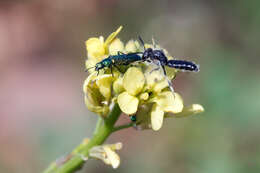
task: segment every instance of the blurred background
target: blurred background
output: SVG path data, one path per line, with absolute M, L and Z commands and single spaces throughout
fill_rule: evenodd
M 172 55 L 179 59 L 191 60 L 200 64 L 202 70 L 198 73 L 181 73 L 174 82 L 175 90 L 182 94 L 186 104 L 195 103 L 201 103 L 205 108 L 205 113 L 192 117 L 181 119 L 170 119 L 164 123 L 163 128 L 158 132 L 129 129 L 114 134 L 109 138 L 108 143 L 121 141 L 125 145 L 119 153 L 121 158 L 121 164 L 117 171 L 99 161 L 93 160 L 88 161 L 80 172 L 119 172 L 123 173 L 138 172 L 151 172 L 211 173 L 218 172 L 227 173 L 260 172 L 260 84 L 259 75 L 260 51 L 259 47 L 260 35 L 260 0 L 247 1 L 241 0 L 220 1 L 200 0 L 195 1 L 183 0 L 134 0 L 130 1 L 122 0 L 80 0 L 76 1 L 48 0 L 43 1 L 29 0 L 18 1 L 12 0 L 1 0 L 0 5 L 0 164 L 0 172 L 14 173 L 19 172 L 33 173 L 40 172 L 47 167 L 50 162 L 72 150 L 85 137 L 91 137 L 97 117 L 86 109 L 83 101 L 82 84 L 87 75 L 84 71 L 84 64 L 86 53 L 84 41 L 91 37 L 102 35 L 106 37 L 121 25 L 125 26 L 119 36 L 124 42 L 141 35 L 146 42 L 151 42 L 152 37 Z

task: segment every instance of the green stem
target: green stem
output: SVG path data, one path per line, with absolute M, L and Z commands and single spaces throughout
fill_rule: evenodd
M 97 121 L 94 133 L 95 134 L 98 132 L 100 127 L 101 127 L 103 120 L 104 119 L 100 116 L 99 116 Z
M 131 127 L 136 123 L 130 123 L 128 124 L 117 126 L 113 128 L 113 132 L 114 132 L 127 128 Z
M 103 144 L 104 142 L 113 131 L 114 129 L 114 125 L 118 119 L 121 113 L 121 111 L 118 105 L 116 103 L 108 116 L 108 118 L 104 119 L 104 122 L 102 126 L 101 125 L 100 120 L 98 120 L 97 126 L 99 126 L 94 134 L 94 135 L 91 140 L 87 143 L 83 143 L 75 148 L 71 154 L 67 156 L 67 160 L 66 160 L 62 163 L 53 162 L 44 172 L 45 173 L 70 173 L 74 172 L 82 167 L 85 161 L 84 158 L 87 158 L 89 154 L 89 150 L 94 146 Z

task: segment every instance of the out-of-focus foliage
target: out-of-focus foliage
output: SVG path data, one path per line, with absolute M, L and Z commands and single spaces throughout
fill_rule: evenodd
M 123 173 L 134 172 L 188 172 L 197 173 L 220 172 L 227 173 L 260 172 L 260 129 L 259 122 L 260 96 L 259 63 L 260 49 L 258 48 L 260 39 L 260 1 L 256 0 L 246 1 L 241 0 L 221 1 L 200 0 L 196 1 L 181 0 L 165 1 L 120 1 L 90 0 L 68 1 L 46 0 L 44 1 L 4 1 L 0 3 L 0 72 L 1 79 L 0 92 L 0 172 L 39 172 L 45 168 L 49 162 L 71 150 L 85 137 L 90 137 L 96 120 L 85 107 L 81 87 L 86 75 L 84 71 L 85 52 L 84 41 L 90 37 L 102 35 L 106 37 L 120 25 L 124 25 L 124 32 L 120 33 L 120 38 L 125 41 L 140 35 L 144 38 L 145 42 L 150 42 L 152 36 L 176 58 L 191 60 L 200 64 L 202 70 L 197 74 L 183 73 L 174 80 L 174 86 L 187 101 L 202 103 L 205 108 L 206 112 L 202 115 L 185 119 L 172 119 L 166 122 L 161 130 L 156 134 L 149 131 L 138 133 L 134 130 L 126 130 L 112 136 L 108 142 L 122 141 L 125 147 L 119 152 L 121 157 L 121 165 L 116 171 L 94 160 L 89 160 L 82 172 L 119 172 Z

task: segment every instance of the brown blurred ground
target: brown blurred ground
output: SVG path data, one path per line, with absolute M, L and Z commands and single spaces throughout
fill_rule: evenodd
M 202 172 L 260 172 L 260 160 L 259 109 L 260 103 L 259 56 L 260 2 L 256 0 L 248 1 L 211 1 L 203 0 L 195 1 L 181 0 L 167 1 L 150 1 L 86 0 L 70 1 L 52 0 L 38 1 L 29 0 L 25 1 L 0 1 L 0 147 L 0 172 L 40 172 L 53 160 L 69 151 L 85 137 L 91 135 L 95 123 L 96 117 L 85 108 L 81 90 L 81 86 L 87 74 L 84 71 L 85 50 L 84 41 L 90 37 L 102 35 L 106 36 L 113 31 L 120 25 L 125 26 L 120 36 L 124 42 L 140 35 L 149 43 L 152 36 L 175 57 L 195 61 L 201 65 L 201 72 L 197 74 L 180 74 L 174 84 L 175 90 L 180 92 L 188 103 L 198 102 L 205 106 L 206 112 L 200 116 L 184 119 L 172 119 L 166 122 L 162 130 L 155 133 L 150 131 L 138 132 L 130 129 L 114 135 L 109 141 L 114 142 L 121 141 L 125 144 L 123 149 L 120 153 L 122 162 L 117 172 Z M 86 165 L 82 172 L 113 172 L 112 168 L 108 167 L 97 161 L 91 160 Z

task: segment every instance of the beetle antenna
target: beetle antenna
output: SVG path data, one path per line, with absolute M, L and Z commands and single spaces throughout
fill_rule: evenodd
M 144 50 L 146 50 L 144 42 L 141 37 L 142 36 L 138 36 L 138 37 L 140 41 L 143 46 Z
M 90 69 L 95 68 L 95 66 L 93 67 L 88 68 L 84 71 L 86 72 Z
M 153 35 L 152 38 L 152 43 L 154 48 L 156 48 L 156 45 L 155 40 Z

